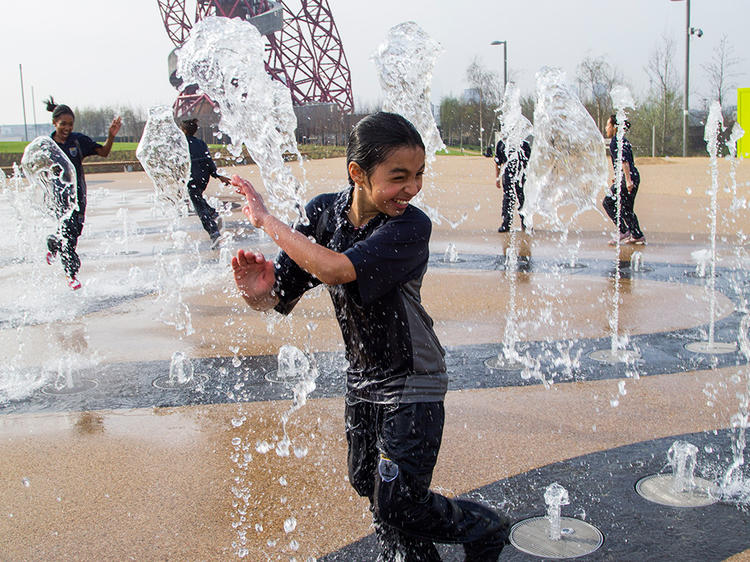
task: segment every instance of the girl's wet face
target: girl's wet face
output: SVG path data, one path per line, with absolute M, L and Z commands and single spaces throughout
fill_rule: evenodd
M 382 162 L 375 167 L 369 177 L 354 177 L 357 187 L 362 187 L 371 211 L 384 213 L 390 216 L 397 216 L 403 214 L 412 198 L 416 196 L 421 190 L 425 164 L 425 153 L 422 148 L 414 146 L 404 146 L 396 149 Z
M 53 120 L 53 125 L 55 128 L 55 139 L 59 142 L 64 142 L 72 131 L 74 124 L 74 119 L 73 115 L 68 114 L 64 114 Z

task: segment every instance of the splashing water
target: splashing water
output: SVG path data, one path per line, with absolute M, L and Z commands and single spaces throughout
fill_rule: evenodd
M 522 113 L 519 88 L 512 82 L 506 86 L 498 118 L 500 125 L 500 136 L 505 148 L 507 159 L 506 166 L 513 171 L 512 183 L 521 182 L 522 178 L 518 177 L 522 172 L 520 164 L 520 153 L 523 141 L 532 133 L 532 125 Z M 506 319 L 502 353 L 506 359 L 511 358 L 515 359 L 517 353 L 515 348 L 518 338 L 518 331 L 516 327 L 517 313 L 516 281 L 518 258 L 518 245 L 516 229 L 511 229 L 510 245 L 506 253 L 506 275 L 510 278 L 509 312 Z M 515 190 L 511 188 L 507 192 L 511 197 L 511 213 L 516 206 Z M 498 361 L 502 360 L 499 354 Z
M 414 22 L 410 21 L 394 26 L 389 30 L 386 42 L 380 45 L 371 58 L 377 69 L 380 83 L 385 95 L 383 110 L 400 114 L 411 122 L 419 132 L 425 145 L 426 160 L 428 165 L 434 161 L 436 152 L 445 148 L 433 116 L 430 96 L 432 73 L 436 60 L 442 51 L 442 47 Z
M 745 132 L 738 122 L 735 122 L 729 137 L 725 144 L 728 151 L 727 159 L 730 161 L 730 169 L 729 171 L 731 190 L 733 197 L 731 210 L 736 210 L 740 208 L 746 208 L 747 204 L 747 200 L 740 201 L 737 196 L 737 190 L 736 169 L 739 162 L 737 155 L 737 144 L 739 139 L 743 137 Z
M 292 345 L 286 344 L 281 346 L 277 358 L 278 369 L 277 374 L 279 379 L 287 381 L 295 381 L 299 379 L 310 370 L 310 363 L 307 357 L 303 351 Z
M 40 212 L 53 215 L 60 223 L 72 214 L 74 210 L 78 208 L 77 193 L 77 180 L 75 168 L 61 148 L 48 136 L 39 136 L 26 146 L 20 163 L 26 176 L 42 195 L 42 200 L 32 196 L 32 203 L 35 203 Z
M 232 140 L 227 150 L 238 159 L 244 145 L 257 165 L 269 195 L 269 203 L 276 214 L 285 220 L 307 222 L 303 204 L 304 187 L 292 174 L 283 157 L 284 152 L 292 153 L 301 161 L 294 134 L 297 123 L 293 108 L 290 90 L 282 83 L 271 78 L 265 70 L 265 44 L 263 38 L 252 24 L 237 18 L 207 17 L 196 23 L 188 39 L 178 51 L 177 73 L 187 84 L 195 84 L 218 105 L 221 115 L 219 129 Z
M 169 372 L 169 383 L 174 384 L 183 385 L 193 380 L 194 374 L 194 366 L 188 357 L 181 351 L 175 351 L 172 355 Z
M 711 104 L 704 131 L 704 138 L 710 158 L 711 186 L 709 190 L 710 204 L 711 249 L 710 273 L 707 285 L 710 299 L 710 314 L 708 344 L 709 348 L 714 344 L 715 335 L 716 298 L 715 285 L 716 261 L 717 257 L 716 252 L 717 221 L 718 207 L 718 149 L 719 137 L 723 128 L 723 120 L 720 102 L 716 101 Z
M 694 471 L 696 463 L 697 447 L 689 442 L 679 440 L 674 442 L 668 451 L 667 456 L 668 461 L 672 468 L 672 489 L 676 492 L 680 493 L 687 492 L 695 488 Z
M 545 489 L 544 498 L 547 508 L 547 517 L 549 521 L 549 539 L 555 541 L 560 540 L 561 536 L 561 505 L 569 505 L 569 498 L 567 490 L 557 482 L 554 482 Z
M 449 243 L 446 249 L 444 254 L 443 261 L 447 263 L 455 263 L 459 262 L 459 256 L 454 243 Z
M 154 106 L 149 111 L 149 116 L 136 152 L 136 156 L 154 185 L 157 201 L 162 204 L 165 212 L 172 214 L 175 210 L 181 217 L 187 209 L 187 193 L 186 188 L 190 175 L 191 160 L 186 136 L 177 126 L 173 118 L 172 109 L 168 106 Z
M 544 67 L 537 74 L 537 101 L 534 114 L 534 145 L 528 166 L 523 215 L 527 218 L 527 225 L 531 227 L 533 214 L 539 214 L 551 221 L 557 227 L 565 231 L 570 220 L 563 221 L 557 214 L 561 206 L 574 205 L 574 216 L 588 209 L 597 208 L 599 194 L 607 184 L 608 172 L 602 136 L 592 118 L 570 87 L 566 83 L 565 74 L 560 68 Z
M 746 446 L 747 430 L 750 426 L 750 369 L 745 368 L 745 387 L 744 392 L 736 394 L 739 400 L 738 412 L 731 417 L 730 422 L 733 429 L 731 448 L 733 457 L 732 462 L 721 479 L 719 494 L 722 499 L 739 502 L 746 505 L 750 505 L 750 480 L 744 477 L 743 468 L 745 464 L 744 453 Z M 739 334 L 739 347 L 746 360 L 750 362 L 750 315 L 745 315 L 740 323 Z

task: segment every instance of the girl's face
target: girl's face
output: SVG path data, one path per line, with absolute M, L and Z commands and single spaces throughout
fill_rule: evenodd
M 416 196 L 421 190 L 425 164 L 425 151 L 419 147 L 404 146 L 396 149 L 382 162 L 376 166 L 370 176 L 366 177 L 364 173 L 356 163 L 350 163 L 350 174 L 360 192 L 365 198 L 365 210 L 373 213 L 384 213 L 391 217 L 403 214 L 412 198 Z
M 614 124 L 611 119 L 608 119 L 605 129 L 606 136 L 607 138 L 611 138 L 615 136 L 616 134 L 616 129 Z
M 74 117 L 69 114 L 64 114 L 53 120 L 53 125 L 56 131 L 55 138 L 58 142 L 64 143 L 73 129 L 74 123 Z

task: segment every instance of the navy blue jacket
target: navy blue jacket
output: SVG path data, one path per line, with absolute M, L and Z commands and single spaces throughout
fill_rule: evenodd
M 328 287 L 345 344 L 349 366 L 347 370 L 347 394 L 362 400 L 378 403 L 426 402 L 442 401 L 448 382 L 443 350 L 433 330 L 433 322 L 421 305 L 420 291 L 429 256 L 430 219 L 420 210 L 410 205 L 401 216 L 391 217 L 381 213 L 360 228 L 353 227 L 347 216 L 353 190 L 349 188 L 341 192 L 317 196 L 306 207 L 309 225 L 298 225 L 296 229 L 334 251 L 343 252 L 351 261 L 358 277 L 351 283 Z M 282 251 L 277 259 L 275 291 L 280 300 L 275 310 L 288 314 L 305 292 L 320 283 L 317 278 L 303 270 Z

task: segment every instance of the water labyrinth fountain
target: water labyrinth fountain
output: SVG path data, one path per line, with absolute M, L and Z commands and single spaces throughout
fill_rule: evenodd
M 586 559 L 684 558 L 723 559 L 750 549 L 749 476 L 744 457 L 750 391 L 746 199 L 750 173 L 741 163 L 716 158 L 638 163 L 643 178 L 638 210 L 650 236 L 648 247 L 619 247 L 615 264 L 607 242 L 612 226 L 597 209 L 606 186 L 603 143 L 583 120 L 574 95 L 556 69 L 541 71 L 528 195 L 532 232 L 496 233 L 499 203 L 487 158 L 441 156 L 438 148 L 424 186 L 424 206 L 434 210 L 430 261 L 422 296 L 446 352 L 450 380 L 444 441 L 432 486 L 444 493 L 479 500 L 509 514 L 517 526 L 502 561 L 584 554 L 568 549 L 580 538 L 590 549 Z M 348 480 L 342 417 L 345 361 L 330 304 L 322 291 L 312 291 L 289 318 L 251 313 L 236 293 L 227 260 L 239 248 L 257 248 L 272 256 L 274 244 L 245 222 L 239 195 L 212 183 L 229 234 L 219 249 L 212 249 L 196 217 L 186 216 L 179 189 L 173 189 L 175 214 L 161 210 L 153 176 L 135 172 L 90 175 L 86 230 L 81 239 L 83 289 L 72 294 L 61 271 L 44 263 L 44 239 L 58 221 L 37 203 L 40 192 L 18 171 L 0 181 L 0 215 L 13 236 L 0 239 L 2 365 L 0 369 L 0 548 L 8 559 L 101 558 L 104 543 L 111 558 L 375 560 L 377 552 L 366 503 L 353 495 Z M 245 146 L 258 164 L 227 169 L 264 186 L 269 202 L 290 221 L 305 221 L 300 205 L 314 194 L 341 189 L 346 184 L 344 159 L 286 162 L 283 153 L 295 153 L 291 104 L 264 74 L 255 29 L 237 20 L 216 23 L 207 17 L 178 54 L 180 72 L 221 104 L 223 132 L 231 137 L 238 157 Z M 541 525 L 531 536 L 559 548 L 541 553 L 523 547 L 524 521 Z M 685 345 L 705 341 L 737 343 L 728 353 L 691 353 Z M 733 184 L 727 192 L 704 190 L 709 165 Z M 611 351 L 614 340 L 619 351 L 639 351 L 627 361 L 599 361 L 591 354 Z M 692 213 L 715 203 L 728 220 L 709 223 Z M 419 55 L 434 62 L 437 47 L 414 30 Z M 654 496 L 693 500 L 691 509 L 649 500 Z M 440 545 L 443 560 L 462 560 L 461 547 Z M 520 364 L 490 368 L 514 349 Z M 619 283 L 617 330 L 611 318 L 615 282 Z M 709 258 L 691 255 L 715 243 Z M 696 260 L 704 264 L 704 276 L 695 275 Z M 237 53 L 221 41 L 247 49 Z M 567 111 L 575 125 L 559 117 Z

